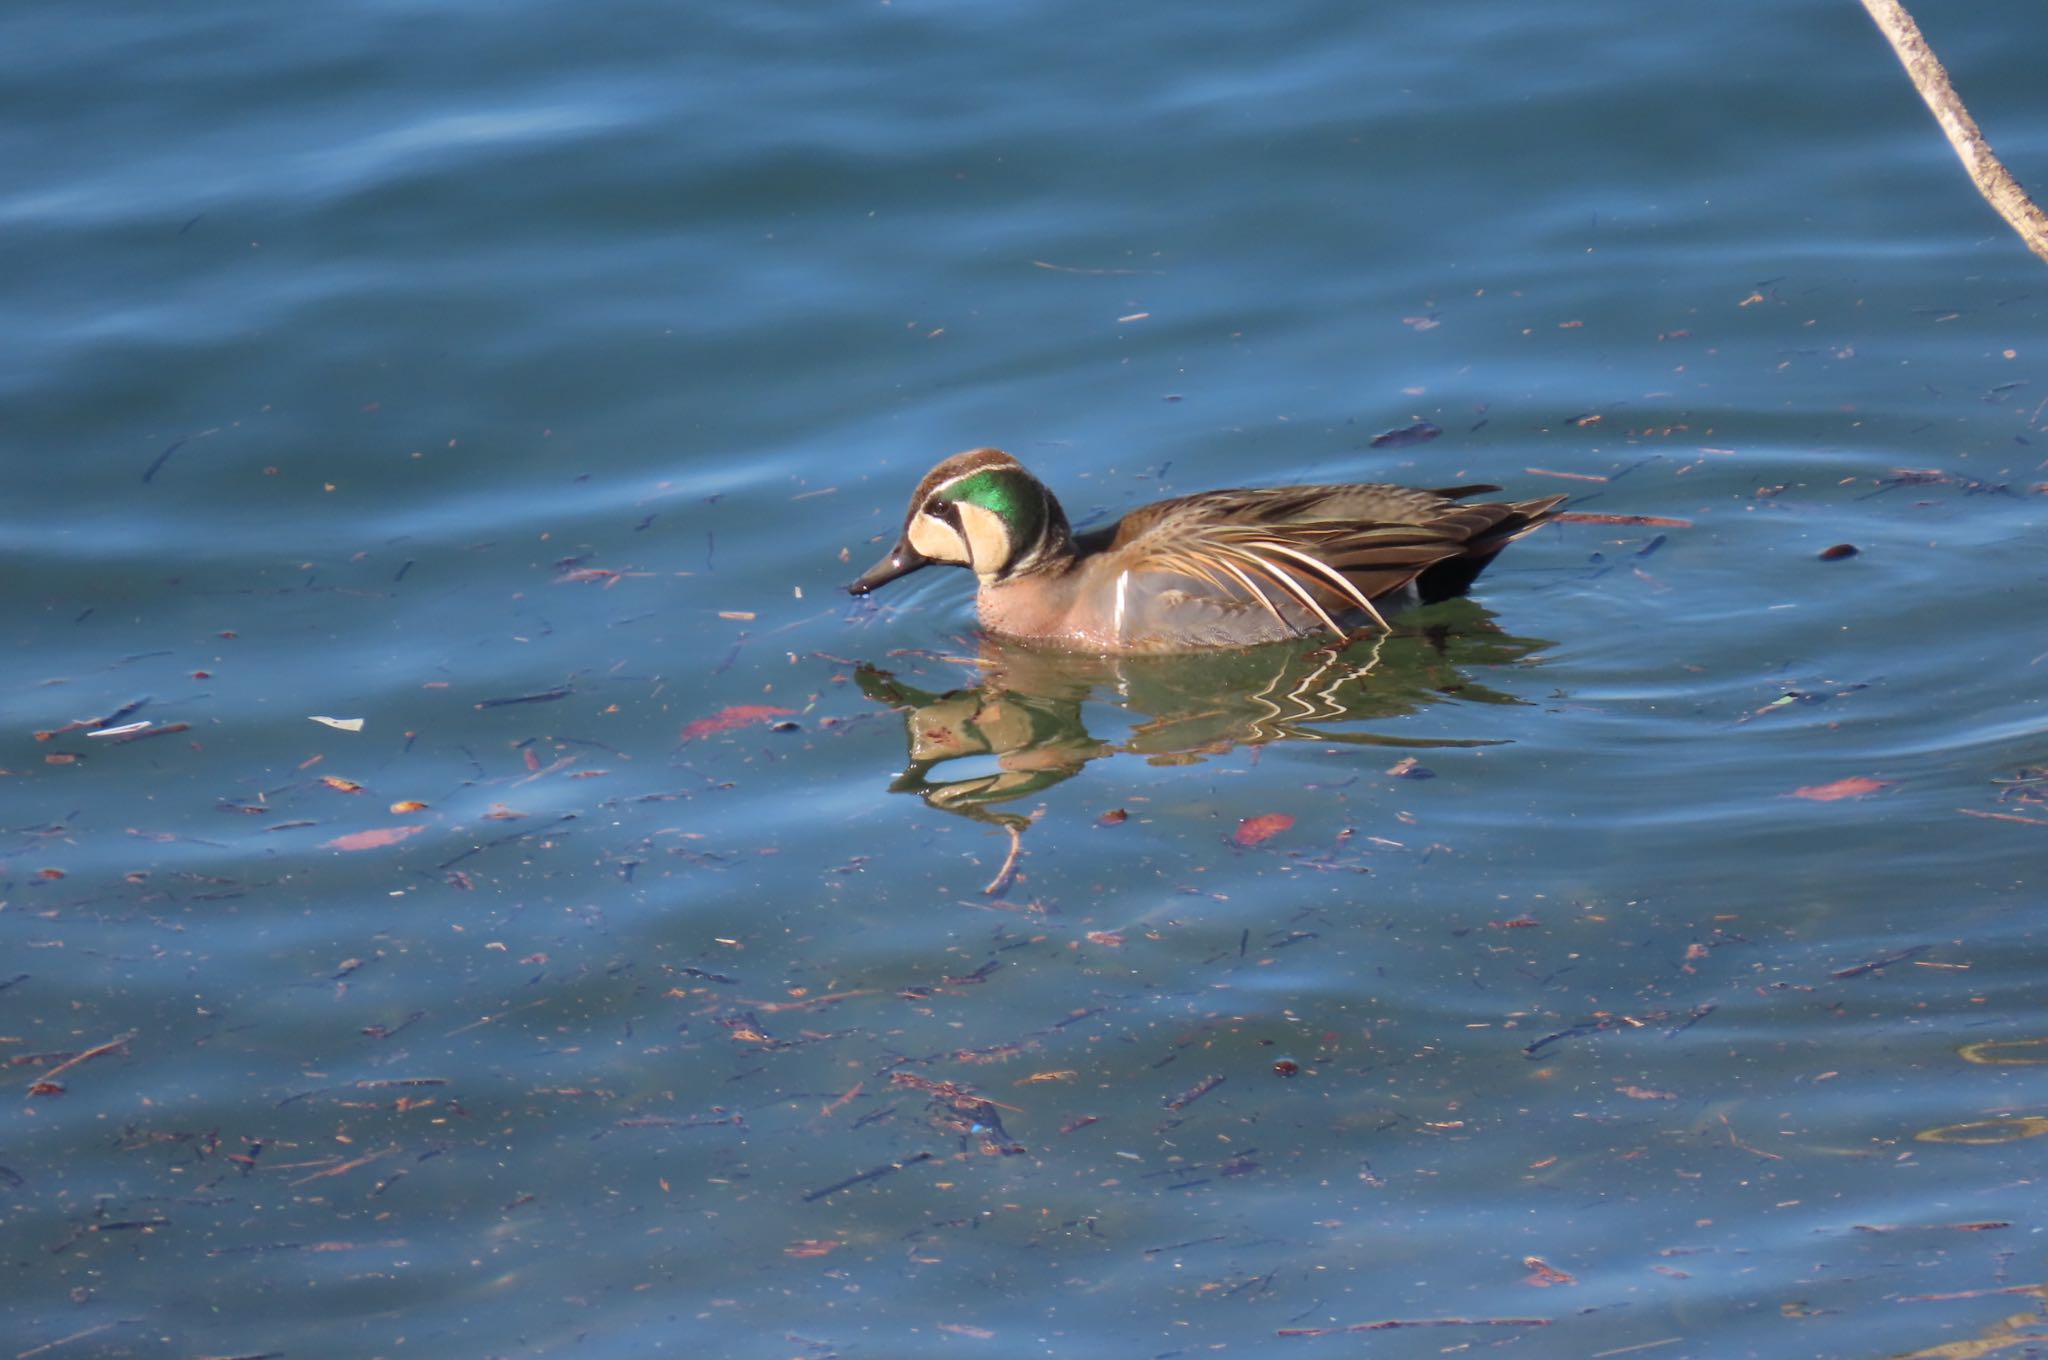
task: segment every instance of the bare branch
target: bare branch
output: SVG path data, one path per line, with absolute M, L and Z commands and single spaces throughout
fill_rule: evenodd
M 1926 42 L 1911 15 L 1898 0 L 1863 0 L 1864 7 L 1892 46 L 1913 84 L 1929 107 L 1983 197 L 2007 221 L 2035 255 L 2048 262 L 2048 214 L 2043 213 L 1997 157 L 1951 85 L 1947 73 Z

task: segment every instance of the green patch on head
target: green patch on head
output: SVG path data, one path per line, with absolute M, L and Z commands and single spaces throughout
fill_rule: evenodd
M 998 516 L 1010 529 L 1012 537 L 1021 544 L 1029 542 L 1041 526 L 1044 518 L 1043 496 L 1027 475 L 1016 469 L 1003 468 L 985 470 L 962 478 L 941 489 L 938 494 L 946 500 L 976 505 Z

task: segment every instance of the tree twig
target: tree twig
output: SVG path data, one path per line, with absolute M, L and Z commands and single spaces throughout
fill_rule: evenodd
M 1896 0 L 1862 0 L 1864 7 L 1892 47 L 1983 197 L 2008 223 L 2035 254 L 2048 262 L 2048 216 L 2027 194 L 1991 148 L 1949 81 L 1948 75 L 1907 10 Z

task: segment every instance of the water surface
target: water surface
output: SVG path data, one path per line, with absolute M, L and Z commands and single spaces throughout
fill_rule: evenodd
M 17 6 L 0 20 L 5 498 L 0 777 L 0 1204 L 15 1355 L 294 1355 L 1162 1355 L 1499 1347 L 1555 1355 L 1835 1356 L 2022 1347 L 2035 1239 L 2043 796 L 2041 270 L 1976 198 L 1886 49 L 1854 6 L 1748 4 L 1645 20 L 1634 6 L 1283 6 L 1252 16 L 1140 7 L 347 5 L 324 12 L 106 4 Z M 1402 616 L 1386 641 L 1176 664 L 1049 662 L 975 635 L 965 576 L 930 571 L 855 605 L 838 588 L 886 544 L 928 464 L 984 442 L 1025 458 L 1083 520 L 1203 487 L 1349 477 L 1571 493 L 1582 517 L 1516 544 L 1470 599 Z M 1965 97 L 2022 179 L 2046 183 L 2031 7 L 1926 16 Z M 1426 419 L 1442 438 L 1375 451 L 1372 436 Z

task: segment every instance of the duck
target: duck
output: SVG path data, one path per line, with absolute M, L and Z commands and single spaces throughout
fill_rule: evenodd
M 1247 647 L 1322 634 L 1342 639 L 1365 624 L 1389 633 L 1388 609 L 1460 596 L 1503 548 L 1551 520 L 1565 495 L 1506 502 L 1470 500 L 1502 489 L 1486 483 L 1429 490 L 1370 482 L 1217 489 L 1150 503 L 1107 525 L 1076 534 L 1053 492 L 1009 453 L 984 446 L 947 457 L 926 474 L 910 499 L 902 533 L 890 551 L 846 588 L 859 597 L 931 564 L 963 565 L 976 573 L 979 622 L 992 635 L 1109 655 Z

